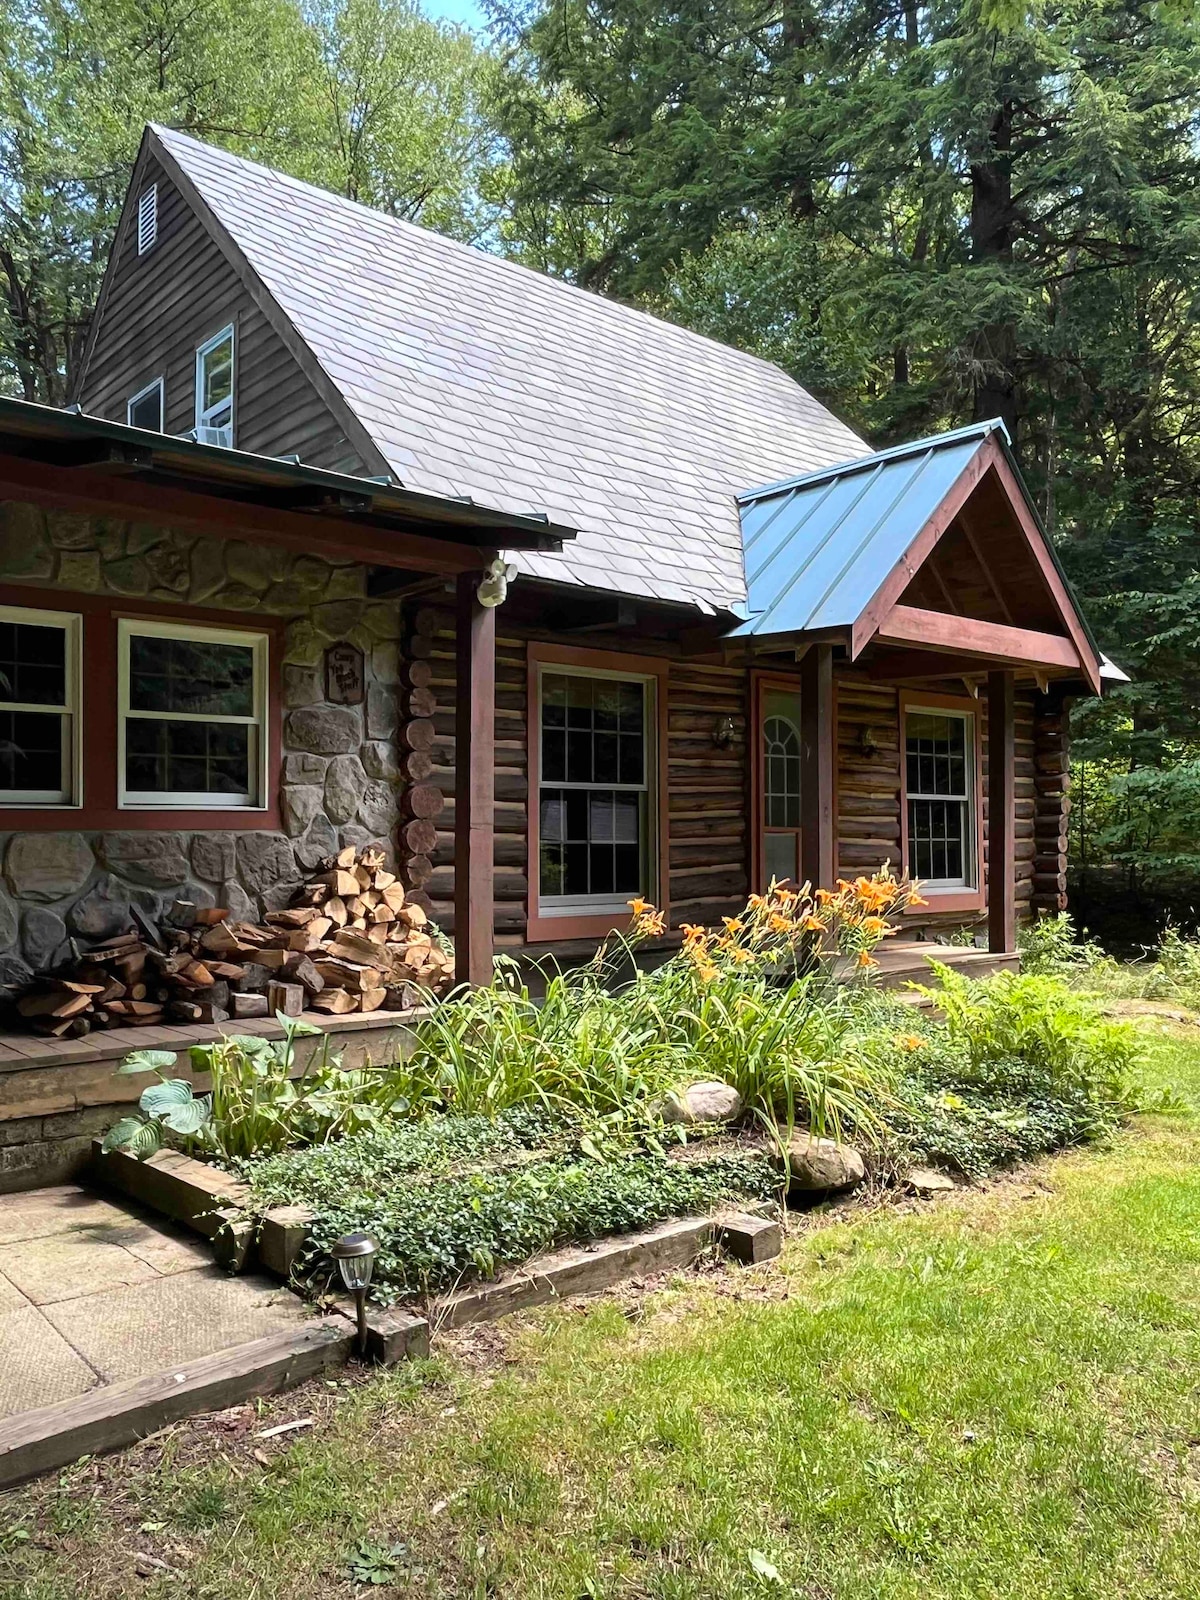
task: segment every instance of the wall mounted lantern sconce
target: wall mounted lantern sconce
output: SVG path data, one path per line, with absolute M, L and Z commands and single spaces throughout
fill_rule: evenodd
M 712 732 L 712 741 L 718 748 L 727 748 L 732 744 L 735 730 L 733 718 L 727 715 L 716 718 Z
M 875 730 L 868 725 L 862 728 L 859 738 L 860 751 L 865 755 L 873 755 L 879 752 L 881 747 Z

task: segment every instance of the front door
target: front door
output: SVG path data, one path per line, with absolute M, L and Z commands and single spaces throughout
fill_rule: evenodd
M 755 874 L 760 892 L 773 880 L 801 882 L 801 767 L 800 698 L 798 685 L 765 678 L 758 681 L 756 694 L 757 782 L 755 786 L 756 826 Z

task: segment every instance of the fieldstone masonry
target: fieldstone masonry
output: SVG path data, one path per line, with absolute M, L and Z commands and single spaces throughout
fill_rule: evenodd
M 285 905 L 296 885 L 325 856 L 346 845 L 379 842 L 394 849 L 404 779 L 393 748 L 401 709 L 400 612 L 397 603 L 367 599 L 365 566 L 250 543 L 191 535 L 154 525 L 44 509 L 24 502 L 0 501 L 0 575 L 7 581 L 63 590 L 63 609 L 70 609 L 70 593 L 175 603 L 228 612 L 232 622 L 252 624 L 263 616 L 286 619 L 280 684 L 283 703 L 282 832 L 131 830 L 96 833 L 71 827 L 68 813 L 61 832 L 40 832 L 0 831 L 0 987 L 13 987 L 65 956 L 68 937 L 101 938 L 127 927 L 131 904 L 157 919 L 180 897 L 204 905 L 227 904 L 236 916 L 254 916 Z M 325 703 L 324 651 L 339 641 L 350 641 L 365 653 L 366 699 L 360 707 Z

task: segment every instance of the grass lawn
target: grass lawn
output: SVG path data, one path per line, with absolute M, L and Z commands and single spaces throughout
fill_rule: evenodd
M 1189 1596 L 1200 1593 L 1200 1029 L 1156 1037 L 1149 1074 L 1187 1097 L 1186 1114 L 1142 1118 L 1109 1149 L 1072 1152 L 991 1187 L 933 1203 L 796 1223 L 782 1265 L 681 1277 L 641 1301 L 632 1295 L 558 1310 L 444 1342 L 430 1365 L 307 1387 L 242 1417 L 182 1426 L 129 1452 L 0 1499 L 0 1594 L 7 1600 L 87 1600 L 126 1595 L 248 1600 L 358 1594 L 349 1566 L 362 1540 L 360 1576 L 390 1577 L 395 1595 L 532 1598 L 801 1596 L 824 1600 Z M 259 1429 L 307 1416 L 314 1427 L 263 1441 Z

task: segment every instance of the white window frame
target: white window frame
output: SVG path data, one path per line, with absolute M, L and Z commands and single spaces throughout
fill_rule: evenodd
M 198 625 L 182 622 L 124 619 L 118 621 L 118 804 L 121 809 L 154 810 L 267 810 L 269 633 Z M 233 644 L 254 649 L 253 712 L 250 716 L 218 716 L 204 713 L 152 712 L 130 709 L 130 638 L 135 636 Z M 243 797 L 205 791 L 160 793 L 128 790 L 126 766 L 127 724 L 130 719 L 166 721 L 223 722 L 248 726 L 255 730 L 251 740 L 250 767 L 253 791 Z
M 0 791 L 0 810 L 31 809 L 73 809 L 82 805 L 82 618 L 80 614 L 4 605 L 0 607 L 0 620 L 20 624 L 61 628 L 65 635 L 65 703 L 58 706 L 9 700 L 0 687 L 0 710 L 40 714 L 59 714 L 62 725 L 64 787 L 58 791 Z
M 139 257 L 148 253 L 154 246 L 157 241 L 158 215 L 157 211 L 158 193 L 158 183 L 152 183 L 139 194 L 137 209 L 137 226 L 136 231 L 137 253 Z
M 134 425 L 132 414 L 134 407 L 157 390 L 159 397 L 159 405 L 160 425 L 158 430 L 149 430 L 163 432 L 165 427 L 165 386 L 163 377 L 159 376 L 146 385 L 127 400 L 127 414 L 126 419 L 127 425 Z
M 536 728 L 538 759 L 538 788 L 532 802 L 538 806 L 539 828 L 539 851 L 535 866 L 536 882 L 531 886 L 539 917 L 550 918 L 596 914 L 627 916 L 631 895 L 625 892 L 591 895 L 544 895 L 541 890 L 540 833 L 541 793 L 544 788 L 638 793 L 644 796 L 643 887 L 636 892 L 651 901 L 655 899 L 654 887 L 658 882 L 658 809 L 660 801 L 657 786 L 658 757 L 657 744 L 659 679 L 657 675 L 570 665 L 550 661 L 538 663 L 537 681 Z M 544 770 L 543 684 L 548 675 L 633 682 L 642 686 L 644 693 L 644 745 L 643 782 L 639 785 L 615 783 L 573 783 L 547 779 Z
M 910 702 L 904 707 L 904 731 L 902 755 L 905 775 L 904 799 L 906 810 L 912 802 L 956 802 L 965 807 L 964 856 L 964 874 L 960 878 L 920 879 L 922 892 L 939 893 L 970 892 L 978 890 L 979 832 L 977 773 L 977 732 L 976 713 L 972 711 Z M 964 793 L 960 795 L 935 794 L 912 790 L 907 784 L 908 738 L 908 720 L 916 714 L 958 720 L 964 724 Z M 908 839 L 909 869 L 912 873 L 913 842 L 911 826 L 905 818 Z
M 230 369 L 229 422 L 222 427 L 227 434 L 226 445 L 232 449 L 235 432 L 237 357 L 237 343 L 234 323 L 230 323 L 197 348 L 195 363 L 195 426 L 199 438 L 201 429 L 218 427 L 210 420 L 213 414 L 224 408 L 225 400 L 207 409 L 203 403 L 206 358 L 228 340 L 230 347 Z

